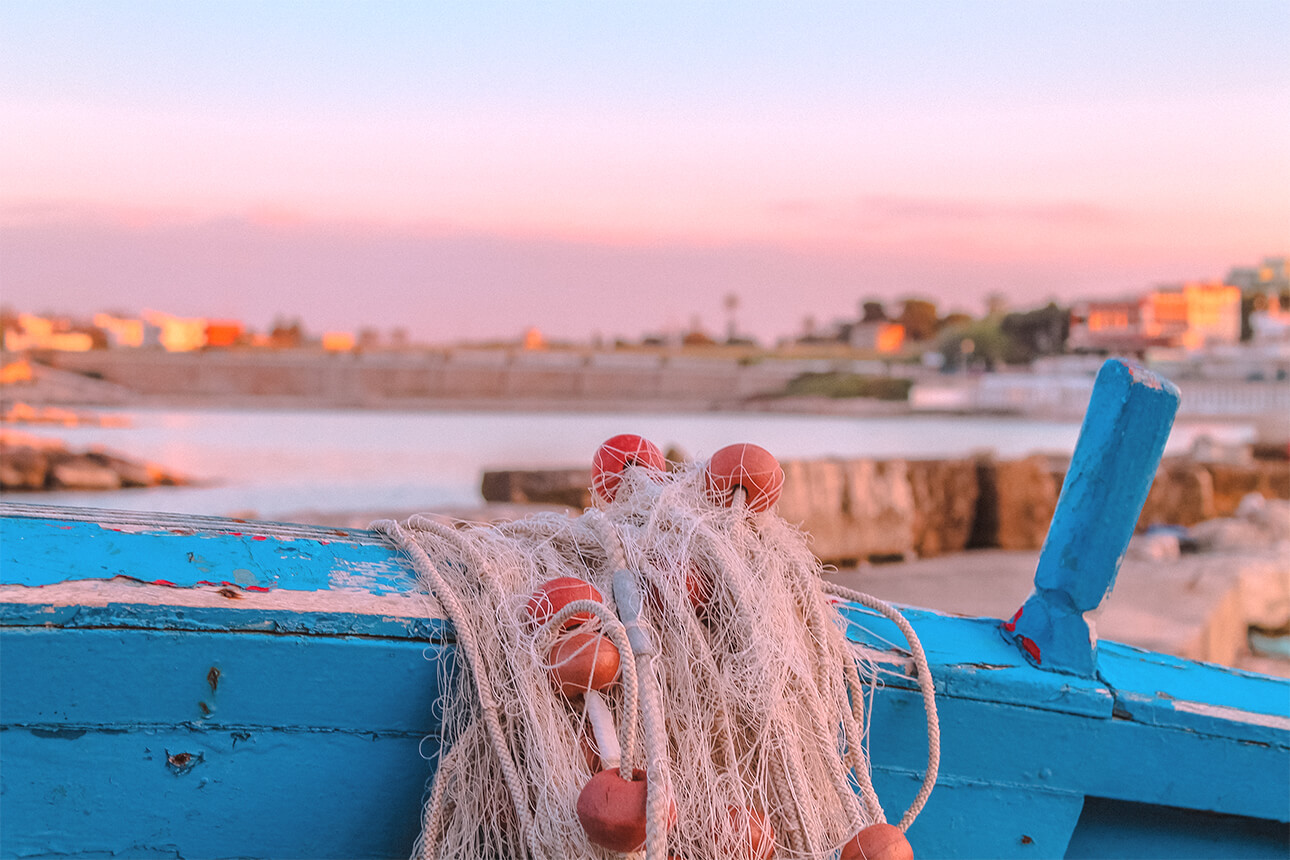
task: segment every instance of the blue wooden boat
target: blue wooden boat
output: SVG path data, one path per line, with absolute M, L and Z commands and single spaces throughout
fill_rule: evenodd
M 452 627 L 432 614 L 409 563 L 373 532 L 190 516 L 152 515 L 6 504 L 0 510 L 0 857 L 333 858 L 406 857 L 413 846 L 438 734 L 436 715 L 443 667 L 454 655 Z M 930 662 L 940 716 L 941 757 L 936 789 L 908 835 L 918 857 L 1287 857 L 1290 843 L 1290 682 L 1094 640 L 1084 619 L 1108 594 L 1171 424 L 1178 393 L 1169 383 L 1121 362 L 1109 362 L 1100 376 L 1037 573 L 1035 593 L 1009 622 L 907 610 Z M 896 627 L 858 606 L 845 606 L 852 639 L 889 671 L 874 698 L 870 739 L 875 788 L 893 820 L 918 792 L 927 758 L 923 704 Z

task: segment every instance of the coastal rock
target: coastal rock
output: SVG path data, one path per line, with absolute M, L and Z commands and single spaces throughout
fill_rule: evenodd
M 154 464 L 137 461 L 97 448 L 82 452 L 69 451 L 61 441 L 8 430 L 0 431 L 0 489 L 7 491 L 74 490 L 113 490 L 125 488 L 186 484 L 188 479 Z
M 1290 467 L 1284 461 L 1268 460 L 1256 461 L 1255 467 L 1263 475 L 1266 482 L 1263 495 L 1269 498 L 1290 499 Z
M 83 490 L 111 490 L 120 489 L 123 485 L 122 478 L 115 470 L 95 460 L 90 454 L 71 454 L 54 461 L 50 469 L 50 486 L 56 489 Z
M 976 516 L 968 546 L 1020 550 L 1039 549 L 1042 545 L 1056 505 L 1058 486 L 1045 456 L 1035 455 L 1020 460 L 1004 461 L 981 457 L 976 464 L 979 493 L 977 500 Z
M 813 553 L 823 561 L 843 564 L 878 558 L 905 557 L 913 554 L 914 502 L 905 461 L 831 460 L 787 461 L 781 464 L 785 472 L 785 484 L 778 508 L 780 515 L 790 522 L 798 524 L 811 535 Z
M 1138 523 L 1139 532 L 1155 525 L 1174 525 L 1189 526 L 1215 517 L 1214 483 L 1209 470 L 1187 458 L 1165 458 L 1154 479 Z
M 1210 463 L 1203 466 L 1212 478 L 1214 501 L 1214 514 L 1220 517 L 1229 517 L 1234 515 L 1242 499 L 1249 493 L 1258 493 L 1262 495 L 1272 495 L 1269 477 L 1262 469 L 1243 464 Z
M 481 483 L 481 494 L 486 502 L 525 503 L 539 503 L 563 505 L 579 509 L 591 507 L 591 470 L 587 468 L 571 469 L 485 471 Z
M 145 487 L 183 483 L 182 479 L 151 463 L 133 461 L 102 450 L 92 450 L 85 455 L 86 459 L 114 472 L 118 476 L 122 487 Z
M 849 533 L 850 525 L 842 511 L 842 501 L 846 492 L 843 461 L 835 459 L 823 460 L 793 460 L 780 462 L 786 478 L 776 512 L 786 520 L 798 525 L 811 536 L 811 548 L 818 557 L 838 560 L 848 558 L 854 560 L 860 557 L 859 542 Z
M 0 490 L 40 490 L 45 488 L 49 467 L 49 460 L 44 452 L 33 447 L 0 445 Z
M 972 532 L 979 489 L 975 462 L 968 460 L 954 460 L 938 461 L 908 461 L 907 471 L 914 507 L 913 550 L 920 557 L 930 557 L 962 551 L 966 547 Z
M 847 512 L 854 521 L 868 551 L 861 557 L 906 558 L 913 554 L 914 501 L 908 478 L 907 465 L 903 460 L 880 461 L 868 460 L 847 461 L 848 494 L 843 503 Z

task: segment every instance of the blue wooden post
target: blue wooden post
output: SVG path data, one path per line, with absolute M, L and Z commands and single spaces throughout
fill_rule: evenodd
M 1100 369 L 1037 568 L 1034 591 L 1004 629 L 1033 662 L 1044 668 L 1090 677 L 1096 672 L 1096 641 L 1083 614 L 1096 608 L 1111 590 L 1160 461 L 1179 402 L 1179 391 L 1172 383 L 1143 368 L 1121 359 L 1110 359 Z

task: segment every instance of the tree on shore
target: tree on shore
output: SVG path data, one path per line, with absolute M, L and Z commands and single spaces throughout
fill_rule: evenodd
M 936 304 L 928 300 L 916 298 L 908 298 L 903 301 L 902 311 L 897 320 L 904 327 L 906 336 L 909 340 L 917 342 L 929 340 L 935 336 L 939 328 L 939 321 Z
M 1013 364 L 1026 364 L 1041 356 L 1063 354 L 1070 329 L 1070 311 L 1051 302 L 1046 306 L 1032 311 L 1009 313 L 1003 317 L 1000 327 L 1008 342 L 1004 360 Z

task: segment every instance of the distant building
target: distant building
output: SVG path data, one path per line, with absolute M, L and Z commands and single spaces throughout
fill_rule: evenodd
M 184 352 L 197 350 L 206 345 L 206 335 L 207 321 L 203 318 L 183 318 L 156 311 L 144 310 L 143 319 L 157 329 L 157 340 L 164 349 L 171 352 Z
M 1250 312 L 1249 321 L 1252 334 L 1251 341 L 1256 344 L 1281 343 L 1290 342 L 1290 309 L 1283 309 L 1279 295 L 1275 292 L 1270 292 L 1263 299 L 1263 308 Z
M 48 319 L 30 314 L 19 313 L 15 325 L 5 327 L 3 331 L 3 348 L 8 351 L 21 351 L 34 349 L 76 352 L 87 351 L 95 347 L 94 335 L 89 332 L 76 329 L 69 320 L 61 319 Z
M 1161 289 L 1148 294 L 1147 299 L 1151 310 L 1148 334 L 1176 338 L 1179 346 L 1189 349 L 1197 349 L 1208 346 L 1239 343 L 1241 331 L 1241 293 L 1238 287 L 1218 282 L 1187 283 L 1174 287 Z
M 143 319 L 120 317 L 112 314 L 102 313 L 97 313 L 93 318 L 94 325 L 105 333 L 109 348 L 135 348 L 142 347 L 145 343 L 148 325 Z
M 232 320 L 210 320 L 206 322 L 204 335 L 206 348 L 230 348 L 241 344 L 245 338 L 245 330 L 243 325 L 240 321 Z
M 322 334 L 321 343 L 323 349 L 329 352 L 349 352 L 354 350 L 356 344 L 356 340 L 353 334 L 348 332 L 326 332 Z
M 898 352 L 905 343 L 905 328 L 900 323 L 872 321 L 870 322 L 858 322 L 849 326 L 847 342 L 852 348 L 887 354 Z
M 1245 294 L 1272 291 L 1283 291 L 1290 290 L 1290 261 L 1285 257 L 1268 257 L 1258 266 L 1232 268 L 1224 282 L 1237 287 Z
M 1139 353 L 1152 344 L 1145 332 L 1143 303 L 1141 299 L 1120 300 L 1092 300 L 1076 302 L 1073 306 L 1068 348 L 1075 352 L 1100 351 L 1123 353 Z
M 1069 348 L 1075 351 L 1101 351 L 1139 354 L 1152 347 L 1178 347 L 1190 350 L 1239 342 L 1241 330 L 1241 294 L 1238 288 L 1229 284 L 1194 282 L 1159 288 L 1138 298 L 1119 300 L 1092 300 L 1077 303 L 1073 306 Z

